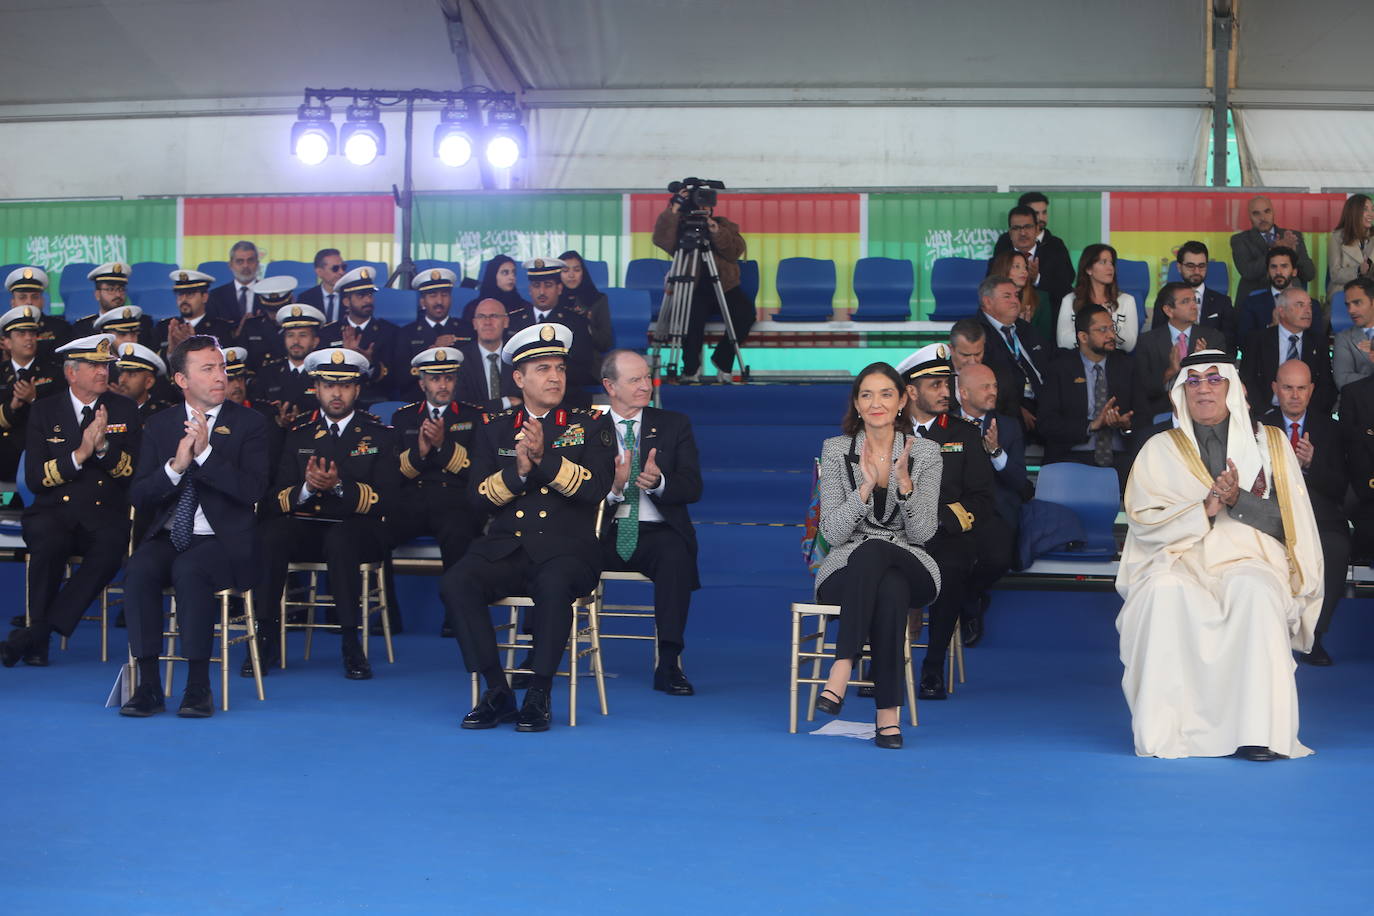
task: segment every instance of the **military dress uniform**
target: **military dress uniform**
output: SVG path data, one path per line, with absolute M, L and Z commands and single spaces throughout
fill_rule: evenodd
M 137 316 L 136 326 L 130 330 L 138 335 L 137 342 L 152 349 L 155 345 L 154 324 L 150 316 L 144 314 L 141 308 L 126 305 L 117 307 L 104 312 L 85 316 L 72 323 L 71 333 L 76 337 L 82 337 L 97 333 L 115 333 L 116 329 L 98 327 L 95 322 L 104 315 L 124 309 L 130 309 L 129 316 Z M 97 267 L 86 275 L 93 284 L 110 283 L 127 286 L 129 275 L 130 265 L 118 262 L 111 262 Z
M 38 335 L 38 355 L 50 358 L 57 348 L 73 340 L 73 332 L 70 323 L 61 317 L 48 314 L 40 311 L 40 329 Z M 14 304 L 14 294 L 24 292 L 45 292 L 49 286 L 49 279 L 45 270 L 32 266 L 22 266 L 12 271 L 5 279 L 6 289 L 11 295 L 11 303 Z
M 25 448 L 27 423 L 34 403 L 65 388 L 65 380 L 60 360 L 57 356 L 44 357 L 40 354 L 35 356 L 29 366 L 17 367 L 12 358 L 0 363 L 0 480 L 12 481 L 16 479 L 20 456 Z M 13 308 L 0 317 L 0 333 L 7 333 L 13 330 L 39 330 L 39 313 L 31 306 Z M 16 381 L 31 380 L 35 386 L 35 401 L 22 403 L 16 408 L 11 406 Z
M 210 316 L 207 312 L 203 312 L 201 317 L 195 323 L 193 333 L 197 335 L 206 335 L 214 337 L 222 346 L 231 344 L 237 328 L 226 320 Z M 174 292 L 187 292 L 207 291 L 214 279 L 208 274 L 193 270 L 175 270 L 170 273 Z M 191 320 L 179 317 L 163 319 L 156 324 L 154 330 L 155 348 L 166 357 L 168 353 L 169 332 L 172 322 Z
M 318 406 L 314 377 L 306 371 L 304 363 L 295 367 L 286 356 L 279 360 L 269 360 L 249 379 L 248 390 L 252 400 L 278 405 L 290 404 L 302 413 L 308 413 Z M 323 313 L 309 304 L 291 304 L 278 309 L 274 319 L 279 327 L 281 335 L 294 328 L 311 328 L 318 334 L 325 321 Z
M 369 369 L 363 380 L 363 386 L 358 403 L 364 406 L 396 398 L 396 386 L 405 382 L 397 377 L 397 367 L 408 363 L 409 357 L 402 358 L 399 353 L 399 330 L 396 325 L 377 317 L 374 312 L 359 329 L 360 335 L 358 346 L 363 350 L 370 350 Z M 341 277 L 335 287 L 342 304 L 353 294 L 375 293 L 377 288 L 370 267 L 358 267 Z M 343 332 L 346 327 L 354 326 L 347 314 L 341 311 L 342 318 L 325 326 L 319 331 L 322 347 L 337 348 L 343 347 Z
M 297 284 L 293 277 L 285 276 L 271 276 L 258 281 L 255 286 L 257 308 L 242 321 L 234 340 L 234 344 L 245 349 L 247 355 L 246 364 L 250 373 L 256 373 L 268 362 L 286 359 L 276 315 L 281 307 L 290 303 Z
M 484 417 L 473 443 L 470 498 L 491 519 L 486 534 L 472 543 L 465 556 L 443 574 L 440 590 L 468 670 L 484 676 L 490 690 L 463 722 L 464 728 L 487 728 L 516 717 L 514 702 L 501 665 L 488 602 L 509 594 L 528 594 L 534 602 L 528 620 L 533 635 L 532 680 L 517 727 L 523 731 L 545 731 L 549 726 L 549 690 L 568 641 L 572 623 L 572 601 L 593 591 L 601 571 L 601 548 L 595 528 L 597 507 L 613 483 L 617 439 L 607 419 L 589 410 L 561 407 L 534 418 L 525 406 Z M 572 333 L 559 325 L 545 324 L 513 336 L 503 350 L 503 359 L 516 364 L 541 357 L 565 355 Z M 543 458 L 522 480 L 517 467 L 516 448 L 529 424 L 541 423 L 544 440 Z
M 455 339 L 454 344 L 445 348 L 453 352 L 458 351 L 460 346 L 470 343 L 475 338 L 471 327 L 467 327 L 458 319 L 450 315 L 442 322 L 436 325 L 430 323 L 428 317 L 422 316 L 415 322 L 402 326 L 398 333 L 399 344 L 398 357 L 413 359 L 417 354 L 435 348 L 438 337 L 451 334 Z M 398 376 L 395 387 L 397 399 L 417 402 L 422 396 L 416 378 L 412 376 L 403 382 Z
M 25 470 L 35 502 L 25 510 L 22 521 L 24 539 L 29 552 L 28 579 L 29 628 L 14 631 L 0 653 L 0 659 L 7 667 L 22 657 L 28 664 L 46 665 L 51 631 L 71 636 L 84 612 L 116 575 L 129 547 L 129 491 L 141 442 L 141 421 L 131 400 L 107 391 L 79 410 L 70 391 L 65 388 L 33 404 L 26 435 Z M 97 335 L 73 341 L 56 351 L 62 358 L 106 364 L 114 360 L 111 335 Z M 108 413 L 104 451 L 92 454 L 78 468 L 74 459 L 84 431 L 101 406 Z M 64 585 L 62 579 L 68 559 L 79 555 L 83 560 Z
M 535 306 L 511 316 L 509 331 L 512 335 L 521 330 L 545 322 L 560 324 L 571 332 L 571 341 L 567 358 L 567 392 L 564 403 L 571 406 L 589 407 L 592 401 L 588 386 L 598 386 L 600 382 L 594 343 L 585 309 L 571 307 L 559 302 L 548 312 L 540 313 Z M 561 278 L 561 271 L 564 265 L 560 259 L 542 258 L 526 262 L 525 267 L 531 281 L 542 278 Z
M 355 406 L 352 416 L 332 421 L 320 410 L 293 426 L 287 433 L 273 485 L 263 503 L 262 537 L 265 553 L 265 584 L 259 604 L 260 630 L 269 657 L 276 657 L 280 607 L 290 561 L 326 562 L 338 621 L 342 626 L 342 647 L 346 677 L 353 679 L 370 679 L 372 671 L 362 651 L 359 633 L 361 600 L 360 563 L 386 560 L 388 544 L 384 515 L 391 508 L 399 475 L 395 430 Z M 311 371 L 326 380 L 357 381 L 367 372 L 367 360 L 352 350 L 334 348 L 313 352 L 307 362 Z M 340 483 L 330 492 L 305 493 L 306 470 L 309 459 L 319 457 L 335 463 Z
M 263 416 L 267 423 L 268 468 L 275 470 L 280 457 L 286 432 L 278 422 L 278 411 L 272 404 L 254 400 L 247 396 L 240 404 Z M 225 364 L 225 373 L 228 378 L 248 377 L 249 373 L 247 362 L 249 358 L 247 350 L 242 346 L 222 347 Z

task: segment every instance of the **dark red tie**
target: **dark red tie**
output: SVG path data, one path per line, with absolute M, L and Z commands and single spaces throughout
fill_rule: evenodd
M 1290 441 L 1295 451 L 1300 441 L 1299 426 L 1296 422 L 1292 422 L 1290 429 Z

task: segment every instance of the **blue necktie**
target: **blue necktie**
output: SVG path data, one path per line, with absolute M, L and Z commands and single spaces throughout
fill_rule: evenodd
M 1293 334 L 1288 337 L 1289 345 L 1286 360 L 1294 360 L 1299 359 L 1299 351 L 1298 347 L 1299 337 L 1298 335 Z
M 194 530 L 194 523 L 197 505 L 194 471 L 196 466 L 193 462 L 188 468 L 184 480 L 184 486 L 178 498 L 174 513 L 171 534 L 172 543 L 178 552 L 184 552 L 190 545 Z

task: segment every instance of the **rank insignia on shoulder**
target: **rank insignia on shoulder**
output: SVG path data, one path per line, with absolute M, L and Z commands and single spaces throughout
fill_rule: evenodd
M 567 424 L 568 420 L 568 413 L 566 409 L 561 408 L 556 411 L 554 419 L 556 425 L 563 426 Z

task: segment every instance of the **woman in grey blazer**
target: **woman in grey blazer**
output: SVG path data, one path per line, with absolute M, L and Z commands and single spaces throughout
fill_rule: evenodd
M 936 533 L 942 461 L 938 444 L 913 435 L 906 413 L 906 387 L 892 366 L 881 362 L 866 367 L 855 380 L 841 435 L 824 441 L 819 482 L 820 530 L 830 548 L 816 575 L 816 601 L 841 606 L 836 656 L 816 707 L 829 714 L 839 714 L 855 660 L 867 643 L 871 648 L 876 716 L 875 744 L 885 748 L 901 748 L 900 712 L 903 698 L 902 643 L 906 637 L 908 609 L 928 605 L 939 593 L 940 573 L 933 559 L 920 547 Z

